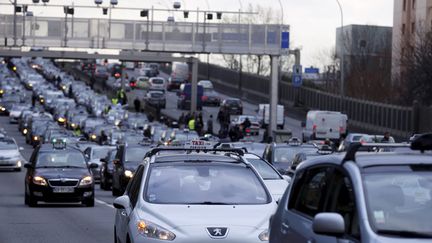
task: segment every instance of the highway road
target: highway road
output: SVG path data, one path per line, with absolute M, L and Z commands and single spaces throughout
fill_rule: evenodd
M 21 172 L 0 171 L 0 242 L 3 243 L 65 243 L 90 242 L 94 243 L 99 242 L 113 242 L 114 209 L 112 205 L 113 199 L 110 191 L 103 191 L 99 189 L 99 185 L 96 186 L 96 202 L 94 208 L 89 208 L 76 204 L 48 204 L 40 203 L 38 207 L 32 208 L 24 205 L 24 187 L 25 169 Z M 0 117 L 0 128 L 4 128 L 10 136 L 15 138 L 19 146 L 23 147 L 22 155 L 28 160 L 31 155 L 33 148 L 25 143 L 25 138 L 17 131 L 17 125 L 10 125 L 7 117 Z

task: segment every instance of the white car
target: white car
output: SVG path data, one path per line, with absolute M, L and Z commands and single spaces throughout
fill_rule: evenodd
M 257 155 L 250 153 L 246 153 L 243 157 L 246 161 L 253 165 L 255 169 L 256 169 L 263 179 L 267 187 L 272 195 L 275 201 L 279 201 L 289 184 L 292 179 L 288 176 L 282 176 L 273 166 Z
M 213 90 L 214 88 L 212 82 L 213 81 L 207 80 L 200 80 L 198 83 L 198 85 L 201 85 L 204 89 L 205 90 Z
M 115 199 L 114 204 L 116 211 L 114 232 L 115 242 L 139 242 L 154 243 L 158 242 L 203 243 L 207 242 L 254 243 L 268 242 L 268 222 L 277 205 L 268 191 L 262 179 L 253 167 L 242 159 L 243 152 L 239 149 L 211 149 L 198 151 L 198 146 L 192 146 L 188 149 L 176 148 L 156 148 L 148 152 L 144 162 L 138 167 L 123 196 Z
M 164 78 L 158 77 L 154 77 L 149 79 L 149 85 L 148 89 L 151 90 L 157 90 L 155 89 L 165 90 L 166 86 L 166 80 Z

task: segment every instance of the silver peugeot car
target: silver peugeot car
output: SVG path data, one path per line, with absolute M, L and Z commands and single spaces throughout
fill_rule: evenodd
M 149 152 L 126 189 L 125 194 L 114 201 L 114 205 L 117 209 L 115 219 L 115 242 L 181 242 L 190 243 L 221 242 L 268 242 L 268 223 L 270 215 L 274 213 L 277 206 L 266 187 L 263 181 L 251 164 L 242 160 L 243 151 L 236 149 L 196 149 L 155 148 Z

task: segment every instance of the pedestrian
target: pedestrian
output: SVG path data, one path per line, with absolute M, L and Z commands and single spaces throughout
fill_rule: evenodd
M 148 125 L 145 129 L 144 128 L 143 134 L 145 138 L 151 139 L 151 126 Z
M 76 127 L 73 133 L 75 135 L 73 136 L 80 137 L 82 134 L 81 130 L 79 126 L 76 126 Z
M 186 114 L 183 121 L 185 123 L 183 123 L 185 127 L 188 127 L 188 123 L 191 117 L 191 115 L 189 112 L 187 113 Z
M 33 91 L 32 98 L 32 107 L 35 107 L 36 103 L 36 99 L 37 99 L 36 95 Z
M 139 99 L 138 96 L 137 96 L 134 101 L 134 104 L 135 110 L 137 113 L 140 112 L 141 108 L 141 104 Z
M 104 130 L 102 130 L 101 135 L 99 139 L 99 143 L 100 145 L 104 145 L 107 144 L 108 140 L 108 136 L 106 134 Z
M 178 120 L 178 123 L 182 128 L 185 122 L 185 115 L 183 111 Z
M 114 96 L 111 100 L 111 101 L 113 105 L 117 105 L 119 101 L 119 99 L 115 97 Z
M 202 127 L 203 129 L 202 122 L 200 120 L 199 115 L 195 120 L 195 131 L 197 132 L 198 136 L 201 136 L 202 134 Z
M 194 129 L 195 131 L 195 118 L 193 117 L 191 117 L 188 123 L 188 126 L 189 130 L 193 131 Z
M 73 90 L 72 85 L 69 85 L 69 87 L 68 94 L 69 98 L 73 98 Z
M 390 134 L 387 130 L 384 134 L 384 135 L 380 142 L 383 143 L 389 143 L 390 141 Z
M 207 121 L 207 134 L 213 134 L 213 117 L 211 114 L 209 118 Z
M 120 103 L 120 104 L 125 105 L 127 104 L 127 97 L 126 93 L 123 88 L 121 89 L 117 92 L 117 98 Z

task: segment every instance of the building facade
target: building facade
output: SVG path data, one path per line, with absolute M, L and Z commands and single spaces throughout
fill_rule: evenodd
M 407 51 L 409 51 L 409 46 L 413 46 L 415 42 L 421 34 L 431 30 L 432 24 L 432 0 L 395 0 L 394 3 L 393 39 L 392 66 L 392 80 L 396 83 L 400 82 L 403 77 L 404 69 L 401 60 Z
M 392 27 L 375 26 L 367 25 L 349 25 L 343 27 L 343 31 L 344 35 L 342 37 L 342 28 L 337 28 L 336 33 L 336 55 L 340 61 L 343 54 L 344 56 L 344 65 L 345 91 L 347 95 L 359 98 L 372 99 L 379 98 L 380 94 L 373 94 L 377 87 L 391 82 L 392 48 Z

